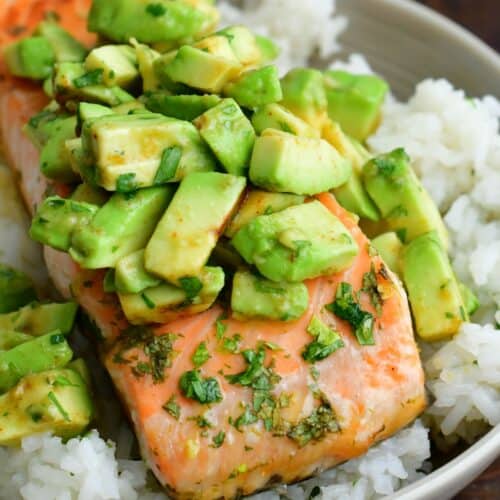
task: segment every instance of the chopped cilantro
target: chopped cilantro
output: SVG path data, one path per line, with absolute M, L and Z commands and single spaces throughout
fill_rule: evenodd
M 174 419 L 179 420 L 181 414 L 181 410 L 180 407 L 176 401 L 176 397 L 174 394 L 162 407 L 165 411 L 171 415 Z
M 141 297 L 144 302 L 149 309 L 155 309 L 156 305 L 147 295 L 147 294 L 143 292 L 141 295 Z
M 111 268 L 112 269 L 108 269 L 104 277 L 103 284 L 103 288 L 104 292 L 108 293 L 112 293 L 116 292 L 115 279 L 115 270 Z
M 292 128 L 285 122 L 279 122 L 278 124 L 280 128 L 283 132 L 289 133 L 295 135 L 296 135 Z
M 55 395 L 51 390 L 48 394 L 48 399 L 52 402 L 64 419 L 65 421 L 70 422 L 71 422 L 71 417 L 70 419 L 69 415 L 63 407 Z
M 227 329 L 227 325 L 223 324 L 220 317 L 216 321 L 216 338 L 220 341 L 223 337 Z
M 126 173 L 128 174 L 123 174 L 118 177 L 116 183 L 116 191 L 123 194 L 127 194 L 136 191 L 138 187 L 135 180 L 136 174 L 134 173 Z
M 295 257 L 298 258 L 304 257 L 308 252 L 312 245 L 311 241 L 307 240 L 297 240 L 293 242 L 295 247 Z
M 307 329 L 308 333 L 315 337 L 314 341 L 308 344 L 302 354 L 303 359 L 311 363 L 325 359 L 331 354 L 344 346 L 342 339 L 339 334 L 321 321 L 317 316 L 314 315 Z
M 66 377 L 61 375 L 59 376 L 58 376 L 54 379 L 53 386 L 64 386 L 75 387 L 79 387 L 79 385 L 78 384 L 74 384 Z
M 250 425 L 258 421 L 258 417 L 257 416 L 248 405 L 245 405 L 245 409 L 243 413 L 237 418 L 234 424 L 235 427 L 239 430 L 241 430 L 241 427 L 245 426 Z
M 181 377 L 179 382 L 179 386 L 181 390 L 186 397 L 197 401 L 203 404 L 208 404 L 216 402 L 220 402 L 223 398 L 218 381 L 214 377 L 203 378 L 198 370 L 192 370 L 184 373 Z
M 380 316 L 382 312 L 383 299 L 380 292 L 378 288 L 378 283 L 377 278 L 374 267 L 372 264 L 371 270 L 363 275 L 363 286 L 362 291 L 366 292 L 369 296 L 372 304 L 376 311 L 378 316 Z
M 73 83 L 76 88 L 82 88 L 90 86 L 102 84 L 103 80 L 103 69 L 99 68 L 94 70 L 90 71 L 79 77 L 73 80 Z
M 179 279 L 179 284 L 186 294 L 187 300 L 191 300 L 198 296 L 203 287 L 201 281 L 196 277 L 184 277 Z
M 236 334 L 232 337 L 224 337 L 222 340 L 222 350 L 226 351 L 230 353 L 235 354 L 239 352 L 239 345 L 241 340 L 241 336 L 240 334 Z
M 224 431 L 220 431 L 219 433 L 212 437 L 212 445 L 209 445 L 214 448 L 219 448 L 223 445 L 225 438 L 225 433 Z
M 398 237 L 403 243 L 406 242 L 407 233 L 407 229 L 405 228 L 400 228 L 395 231 Z
M 57 333 L 50 337 L 50 344 L 55 345 L 62 343 L 65 341 L 65 338 L 63 334 Z
M 160 17 L 166 14 L 167 10 L 165 6 L 163 4 L 159 3 L 151 3 L 146 6 L 146 12 L 152 16 L 155 17 Z
M 205 342 L 201 342 L 198 346 L 193 354 L 191 358 L 196 368 L 198 368 L 204 364 L 211 356 L 207 348 L 207 346 Z
M 175 178 L 176 172 L 182 156 L 182 148 L 178 146 L 174 146 L 172 147 L 166 148 L 163 152 L 160 164 L 155 176 L 154 183 L 155 185 L 167 183 L 168 182 Z
M 264 279 L 258 278 L 260 277 L 255 277 L 254 282 L 254 286 L 255 290 L 261 293 L 280 295 L 282 295 L 287 291 L 281 287 L 277 284 Z

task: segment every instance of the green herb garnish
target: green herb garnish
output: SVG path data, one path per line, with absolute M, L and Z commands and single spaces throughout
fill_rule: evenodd
M 371 270 L 363 275 L 363 286 L 362 291 L 366 292 L 369 296 L 372 304 L 378 316 L 380 316 L 382 312 L 383 299 L 381 293 L 379 292 L 378 285 L 377 276 L 375 272 L 374 266 L 372 264 Z
M 65 421 L 70 422 L 71 422 L 71 417 L 70 419 L 69 415 L 63 407 L 55 395 L 51 390 L 48 394 L 48 399 L 52 402 L 59 412 L 63 417 Z
M 179 279 L 179 283 L 181 287 L 186 294 L 187 300 L 191 300 L 198 296 L 203 287 L 202 282 L 198 278 L 194 277 L 184 277 Z
M 222 401 L 223 398 L 218 381 L 214 377 L 203 378 L 198 370 L 192 370 L 184 373 L 181 377 L 179 383 L 180 389 L 187 398 L 195 400 L 202 404 L 209 404 Z
M 115 279 L 115 270 L 111 268 L 112 269 L 108 269 L 104 277 L 103 284 L 103 288 L 104 292 L 108 293 L 112 293 L 116 292 Z
M 202 366 L 211 356 L 207 348 L 207 346 L 205 342 L 201 342 L 198 346 L 193 354 L 191 358 L 196 368 L 198 368 Z
M 165 411 L 171 415 L 174 419 L 179 420 L 181 414 L 181 410 L 179 405 L 177 404 L 175 395 L 173 395 L 162 407 Z
M 167 10 L 165 6 L 163 4 L 159 3 L 151 3 L 153 4 L 148 4 L 146 7 L 146 12 L 154 17 L 160 17 L 166 14 Z
M 146 293 L 142 293 L 141 296 L 142 299 L 146 305 L 149 309 L 155 309 L 156 305 L 147 295 Z
M 317 316 L 314 315 L 307 329 L 308 333 L 315 337 L 314 341 L 308 344 L 302 354 L 303 359 L 311 363 L 325 359 L 334 352 L 343 347 L 344 347 L 344 343 L 339 334 L 321 321 Z
M 172 147 L 166 148 L 163 152 L 160 164 L 155 176 L 154 183 L 155 185 L 167 183 L 168 182 L 175 178 L 176 172 L 182 156 L 182 148 L 178 146 L 174 146 Z
M 95 85 L 99 85 L 103 83 L 103 69 L 99 68 L 88 72 L 81 76 L 73 80 L 73 83 L 76 88 L 82 88 Z
M 126 173 L 128 174 L 123 174 L 118 177 L 116 181 L 116 191 L 123 194 L 128 194 L 133 192 L 137 190 L 138 188 L 137 184 L 135 180 L 136 174 L 134 173 Z
M 225 435 L 226 435 L 224 431 L 220 431 L 219 433 L 215 435 L 212 439 L 212 443 L 210 446 L 214 448 L 220 448 L 223 444 L 225 439 Z

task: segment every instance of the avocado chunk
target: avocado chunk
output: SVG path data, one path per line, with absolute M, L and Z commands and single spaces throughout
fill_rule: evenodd
M 77 110 L 77 117 L 79 128 L 82 126 L 84 121 L 106 116 L 113 115 L 114 111 L 110 108 L 99 104 L 84 102 L 79 102 Z
M 402 255 L 402 262 L 403 280 L 407 290 L 417 333 L 424 341 L 436 341 L 449 339 L 457 333 L 462 323 L 468 320 L 460 289 L 440 237 L 434 230 L 416 238 L 404 248 Z
M 246 271 L 240 271 L 234 274 L 231 301 L 231 308 L 237 318 L 257 318 L 281 321 L 291 321 L 299 319 L 307 310 L 309 302 L 308 288 L 302 283 L 288 283 L 284 282 L 278 283 L 264 279 Z
M 333 193 L 338 202 L 347 210 L 361 217 L 374 221 L 378 221 L 380 217 L 378 209 L 367 193 L 361 178 L 362 166 L 372 157 L 360 144 L 355 146 L 350 138 L 345 135 L 339 125 L 331 120 L 327 120 L 323 128 L 322 133 L 323 139 L 330 143 L 342 156 L 350 161 L 352 166 L 352 174 L 346 183 L 334 189 Z
M 156 90 L 160 87 L 160 82 L 155 70 L 154 63 L 161 55 L 160 53 L 143 44 L 136 43 L 135 45 L 136 56 L 139 72 L 142 79 L 142 88 L 144 93 Z
M 81 358 L 77 358 L 69 363 L 66 368 L 74 371 L 79 374 L 81 378 L 87 387 L 88 388 L 92 388 L 92 378 L 88 367 L 85 361 Z
M 295 115 L 279 104 L 268 104 L 258 109 L 253 115 L 251 120 L 257 134 L 259 135 L 269 128 L 283 131 L 298 136 L 320 139 L 320 135 L 319 131 Z
M 36 373 L 47 370 L 63 367 L 71 360 L 73 353 L 64 336 L 60 333 L 56 331 L 21 344 L 7 351 L 0 352 L 0 393 L 4 392 L 11 388 L 23 377 L 31 373 Z
M 66 140 L 64 144 L 64 153 L 72 171 L 80 177 L 86 183 L 97 188 L 96 181 L 96 173 L 92 157 L 83 150 L 83 144 L 81 136 L 77 138 Z
M 459 288 L 466 311 L 469 316 L 471 316 L 480 308 L 480 303 L 478 298 L 471 289 L 464 284 L 459 281 Z
M 281 80 L 281 84 L 283 95 L 282 105 L 293 113 L 301 118 L 312 126 L 321 129 L 322 124 L 327 116 L 327 99 L 324 87 L 324 79 L 323 75 L 320 71 L 313 69 L 297 68 L 292 70 Z
M 250 165 L 250 179 L 255 185 L 271 191 L 286 192 L 302 195 L 312 195 L 328 191 L 343 184 L 349 179 L 352 170 L 350 162 L 341 156 L 332 146 L 322 139 L 295 136 L 289 133 L 271 129 L 267 129 L 256 139 Z
M 403 245 L 395 232 L 389 232 L 380 235 L 371 241 L 372 246 L 378 251 L 383 260 L 391 270 L 399 276 L 401 276 L 401 254 L 403 249 Z
M 240 106 L 250 108 L 255 108 L 280 101 L 283 97 L 277 68 L 274 66 L 267 66 L 259 69 L 249 71 L 242 74 L 236 79 L 226 85 L 223 89 L 223 94 L 236 100 Z
M 418 236 L 433 230 L 437 231 L 445 248 L 448 248 L 448 234 L 438 209 L 433 201 L 418 179 L 410 164 L 410 159 L 403 149 L 396 149 L 390 153 L 378 156 L 364 165 L 362 174 L 363 182 L 368 193 L 379 209 L 390 231 L 396 232 L 403 243 L 411 241 Z
M 100 207 L 104 205 L 109 199 L 109 194 L 105 191 L 99 188 L 84 183 L 78 185 L 72 194 L 70 198 L 74 201 L 87 203 L 96 206 Z
M 161 280 L 147 272 L 144 266 L 144 250 L 142 249 L 127 256 L 119 260 L 116 265 L 115 272 L 115 284 L 116 288 L 120 293 L 131 294 L 135 294 L 139 293 L 147 288 L 155 287 L 161 284 Z
M 255 132 L 250 122 L 233 99 L 224 99 L 219 104 L 207 111 L 199 117 L 194 122 L 202 137 L 214 153 L 228 173 L 235 175 L 246 175 L 255 141 Z
M 55 55 L 50 42 L 44 37 L 38 35 L 33 37 L 25 38 L 6 46 L 3 53 L 4 59 L 11 74 L 15 76 L 27 78 L 35 80 L 43 80 L 49 77 L 52 71 L 53 64 L 55 63 Z
M 50 44 L 54 52 L 55 58 L 57 62 L 83 62 L 87 53 L 87 49 L 78 41 L 57 23 L 51 20 L 42 21 L 37 27 L 35 33 L 35 34 L 45 38 Z
M 75 370 L 65 369 L 56 369 L 26 376 L 6 393 L 0 396 L 0 446 L 19 446 L 23 438 L 34 434 L 48 432 L 65 439 L 69 439 L 83 433 L 93 418 L 94 413 L 93 404 L 88 390 L 80 375 Z
M 76 303 L 72 302 L 66 303 L 53 303 L 47 304 L 33 303 L 29 304 L 14 312 L 4 314 L 0 314 L 0 331 L 11 331 L 22 332 L 34 336 L 41 336 L 57 330 L 66 335 L 72 330 L 78 307 Z
M 205 51 L 203 49 L 185 45 L 180 48 L 172 59 L 163 68 L 163 72 L 159 75 L 162 82 L 162 74 L 174 82 L 182 83 L 205 92 L 219 94 L 227 83 L 238 76 L 241 72 L 243 67 L 235 57 L 231 58 L 225 57 Z M 155 62 L 157 70 L 162 63 L 162 57 Z M 223 40 L 227 43 L 227 39 L 220 37 Z M 170 58 L 170 54 L 166 55 Z
M 261 54 L 261 64 L 265 64 L 274 60 L 279 56 L 280 50 L 278 46 L 270 39 L 264 36 L 260 35 L 254 35 Z
M 168 42 L 178 42 L 185 39 L 196 39 L 214 30 L 219 20 L 219 14 L 215 7 L 206 2 L 195 2 L 187 0 L 157 0 L 150 2 L 143 0 L 105 0 L 107 1 L 93 1 L 88 20 L 88 29 L 116 42 L 128 42 L 129 38 L 134 38 L 143 43 Z
M 181 183 L 172 201 L 157 227 L 146 248 L 145 257 L 145 266 L 148 271 L 178 286 L 180 279 L 198 276 L 202 270 L 241 197 L 246 185 L 246 178 L 226 174 L 211 172 L 209 173 L 193 173 L 186 177 Z
M 100 208 L 90 223 L 76 228 L 73 234 L 69 252 L 73 259 L 83 267 L 89 269 L 95 269 L 113 267 L 122 258 L 140 249 L 144 248 L 172 197 L 174 189 L 170 186 L 162 186 L 142 189 L 133 194 L 128 194 L 115 193 L 104 206 Z
M 305 200 L 304 196 L 282 193 L 274 193 L 258 190 L 252 190 L 247 195 L 244 201 L 240 207 L 237 213 L 225 231 L 227 237 L 231 238 L 244 226 L 256 217 L 262 215 L 269 215 L 293 206 L 302 204 Z
M 102 80 L 105 85 L 109 87 L 118 86 L 124 88 L 129 88 L 137 82 L 140 75 L 139 72 L 135 49 L 127 45 L 103 45 L 92 50 L 85 59 L 85 69 L 89 72 L 98 70 L 102 70 Z
M 356 139 L 362 142 L 376 129 L 380 120 L 381 108 L 389 87 L 385 81 L 374 75 L 355 75 L 341 70 L 330 70 L 325 72 L 325 84 L 328 103 L 328 113 L 331 119 L 339 123 L 344 131 Z
M 139 294 L 125 294 L 119 293 L 120 302 L 125 315 L 130 323 L 136 325 L 152 323 L 166 323 L 181 317 L 205 311 L 212 306 L 223 287 L 225 278 L 223 269 L 219 267 L 204 267 L 198 277 L 190 277 L 181 281 L 182 287 L 177 287 L 167 283 L 163 283 L 156 287 L 146 289 Z
M 0 352 L 12 349 L 13 348 L 28 341 L 33 340 L 33 337 L 27 334 L 19 332 L 12 332 L 0 331 Z
M 261 274 L 272 281 L 281 282 L 300 282 L 306 279 L 332 274 L 343 270 L 350 266 L 358 252 L 358 246 L 344 225 L 317 200 L 305 204 L 291 207 L 275 214 L 259 216 L 238 231 L 231 242 L 248 264 L 254 264 Z
M 16 310 L 36 300 L 37 298 L 35 289 L 32 280 L 24 273 L 4 264 L 0 263 L 0 314 L 8 313 Z
M 135 100 L 133 96 L 118 86 L 107 87 L 103 84 L 104 78 L 102 69 L 87 71 L 83 63 L 63 62 L 55 65 L 55 70 L 53 84 L 55 94 L 58 101 L 62 103 L 73 100 L 81 100 L 104 104 L 110 106 L 117 106 L 124 103 Z
M 23 130 L 28 137 L 38 150 L 41 150 L 42 148 L 53 134 L 53 129 L 57 126 L 59 121 L 65 119 L 68 115 L 62 112 L 61 111 L 58 104 L 53 101 L 40 112 L 31 117 L 27 124 L 24 126 Z
M 71 239 L 73 232 L 77 227 L 85 225 L 89 223 L 97 212 L 99 207 L 91 204 L 62 198 L 58 196 L 52 196 L 47 198 L 38 206 L 36 214 L 32 221 L 29 234 L 32 239 L 55 249 L 63 251 L 68 251 L 71 244 Z
M 245 66 L 252 66 L 262 63 L 264 59 L 261 48 L 254 34 L 247 28 L 241 25 L 234 26 L 230 26 L 219 31 L 215 34 L 226 37 L 233 52 L 241 64 Z
M 208 148 L 202 140 L 195 126 L 188 122 L 166 117 L 158 114 L 149 113 L 122 116 L 118 115 L 104 116 L 85 123 L 82 131 L 83 151 L 95 159 L 96 179 L 97 184 L 110 191 L 131 191 L 139 188 L 168 183 L 177 182 L 192 172 L 214 170 L 215 162 Z
M 146 106 L 150 111 L 181 120 L 192 121 L 221 102 L 221 97 L 214 95 L 172 95 L 167 91 L 157 91 L 145 95 L 144 100 Z

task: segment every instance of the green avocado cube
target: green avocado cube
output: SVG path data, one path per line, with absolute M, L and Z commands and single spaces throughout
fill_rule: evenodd
M 177 182 L 190 173 L 198 171 L 207 172 L 215 169 L 215 162 L 210 151 L 201 138 L 195 126 L 191 123 L 151 113 L 142 113 L 131 115 L 110 115 L 85 122 L 82 132 L 83 146 L 84 152 L 94 159 L 96 174 L 96 183 L 107 190 L 124 192 L 155 185 Z
M 143 43 L 168 42 L 179 42 L 186 39 L 197 39 L 215 28 L 219 20 L 218 10 L 208 2 L 196 2 L 185 0 L 174 1 L 170 0 L 107 0 L 93 2 L 88 19 L 88 29 L 116 42 L 128 42 L 130 38 L 134 38 Z
M 215 106 L 221 102 L 221 98 L 219 96 L 207 94 L 205 95 L 172 95 L 167 91 L 159 91 L 149 93 L 144 96 L 144 102 L 146 106 L 150 111 L 181 120 L 192 121 L 202 114 Z
M 66 140 L 64 146 L 64 153 L 72 171 L 80 177 L 87 184 L 97 188 L 96 179 L 96 172 L 93 157 L 83 150 L 82 137 L 72 139 Z
M 0 331 L 11 331 L 22 332 L 34 336 L 40 336 L 51 332 L 57 330 L 66 335 L 72 330 L 78 308 L 77 304 L 73 302 L 63 303 L 56 303 L 42 304 L 33 302 L 14 312 L 4 314 L 0 314 Z
M 327 100 L 323 82 L 324 78 L 321 72 L 315 69 L 297 68 L 292 70 L 281 80 L 281 84 L 283 95 L 282 105 L 314 127 L 320 128 L 327 114 Z
M 281 321 L 291 321 L 299 319 L 307 310 L 309 303 L 309 294 L 306 285 L 302 283 L 288 283 L 284 282 L 278 283 L 257 276 L 247 271 L 239 271 L 234 274 L 231 301 L 231 309 L 237 318 L 256 318 Z
M 37 297 L 32 280 L 24 273 L 4 264 L 0 263 L 0 314 L 8 313 L 16 310 L 36 300 Z
M 71 238 L 74 230 L 89 223 L 100 208 L 99 207 L 88 203 L 80 202 L 70 199 L 65 199 L 58 196 L 53 196 L 45 199 L 38 207 L 30 228 L 30 237 L 36 241 L 61 251 L 68 251 L 71 244 Z
M 84 102 L 79 102 L 77 110 L 77 115 L 78 125 L 80 129 L 85 121 L 105 116 L 114 114 L 114 112 L 111 108 L 99 104 Z
M 258 109 L 253 115 L 251 121 L 257 134 L 260 135 L 268 128 L 283 131 L 298 136 L 320 139 L 320 135 L 319 131 L 295 115 L 279 104 L 274 103 L 266 105 Z
M 154 63 L 162 55 L 145 44 L 136 43 L 135 45 L 136 56 L 139 72 L 142 79 L 142 88 L 144 93 L 145 93 L 159 89 L 160 83 L 158 76 L 156 73 Z
M 50 42 L 44 37 L 38 36 L 23 39 L 6 46 L 3 53 L 5 61 L 10 72 L 15 76 L 28 78 L 36 80 L 43 80 L 49 77 L 52 71 L 53 64 L 55 63 L 55 55 Z
M 231 238 L 244 226 L 256 217 L 262 215 L 269 215 L 293 206 L 302 204 L 305 200 L 304 196 L 282 193 L 274 193 L 258 190 L 250 190 L 246 196 L 238 211 L 228 226 L 225 232 L 225 236 Z
M 138 294 L 118 294 L 122 308 L 127 319 L 132 324 L 137 325 L 153 323 L 166 323 L 185 316 L 202 312 L 211 307 L 224 286 L 225 277 L 223 269 L 219 267 L 204 267 L 198 277 L 190 277 L 181 282 L 184 287 L 178 287 L 164 282 L 158 286 L 146 289 Z
M 228 173 L 241 176 L 247 173 L 255 140 L 255 132 L 250 122 L 233 99 L 224 99 L 219 104 L 207 111 L 195 120 L 195 125 L 198 129 L 201 136 L 209 146 Z
M 23 438 L 41 433 L 49 433 L 66 440 L 79 435 L 83 433 L 93 418 L 94 412 L 92 400 L 88 388 L 78 373 L 70 369 L 56 369 L 28 375 L 22 379 L 6 393 L 0 396 L 0 446 L 20 447 Z
M 274 66 L 267 66 L 265 67 L 249 71 L 242 74 L 236 79 L 226 85 L 223 89 L 223 94 L 236 100 L 240 106 L 250 108 L 255 108 L 280 101 L 283 97 L 277 68 Z
M 304 280 L 337 273 L 349 267 L 358 253 L 358 245 L 340 220 L 336 217 L 318 201 L 291 207 L 274 214 L 257 217 L 237 232 L 231 242 L 248 264 L 255 265 L 264 277 L 277 282 L 300 282 Z
M 161 284 L 161 280 L 147 272 L 144 265 L 144 249 L 135 252 L 119 260 L 116 265 L 115 270 L 115 285 L 118 292 L 126 294 L 136 294 L 141 292 L 147 288 L 151 288 Z
M 145 258 L 145 266 L 148 271 L 162 278 L 177 286 L 180 279 L 198 276 L 207 262 L 209 257 L 240 199 L 246 186 L 246 178 L 226 174 L 210 172 L 208 173 L 192 173 L 184 179 L 146 247 Z
M 368 193 L 377 206 L 389 230 L 396 232 L 403 243 L 410 242 L 418 236 L 434 230 L 438 233 L 446 249 L 448 245 L 448 233 L 437 207 L 417 177 L 410 164 L 410 159 L 403 149 L 396 149 L 390 153 L 378 156 L 364 165 L 362 175 L 364 185 Z
M 89 269 L 94 269 L 114 267 L 120 259 L 144 247 L 151 236 L 173 195 L 174 188 L 170 186 L 161 186 L 143 189 L 131 194 L 115 193 L 104 206 L 100 208 L 89 224 L 77 227 L 73 233 L 69 252 L 73 259 L 83 267 Z
M 33 336 L 19 332 L 12 332 L 0 331 L 0 352 L 4 351 L 9 350 L 28 341 L 33 340 Z
M 356 139 L 362 142 L 376 129 L 380 120 L 381 108 L 389 87 L 385 81 L 374 75 L 357 75 L 338 70 L 330 70 L 325 72 L 325 84 L 328 103 L 328 113 L 331 119 L 339 123 L 344 131 Z
M 391 270 L 401 277 L 401 256 L 403 248 L 403 245 L 395 232 L 388 232 L 378 236 L 371 241 L 372 246 L 378 251 L 383 260 Z
M 407 290 L 417 333 L 423 340 L 432 342 L 449 339 L 457 333 L 461 325 L 469 319 L 465 308 L 460 289 L 441 239 L 435 230 L 421 235 L 416 238 L 404 248 L 402 255 L 402 273 L 405 286 Z
M 0 393 L 5 392 L 13 386 L 23 377 L 32 373 L 36 373 L 51 369 L 64 367 L 71 359 L 73 355 L 72 351 L 64 336 L 60 332 L 56 331 L 55 332 L 36 338 L 21 344 L 7 351 L 0 352 Z
M 328 191 L 345 183 L 351 175 L 351 163 L 340 155 L 337 150 L 324 140 L 305 137 L 299 137 L 292 134 L 271 129 L 267 129 L 256 140 L 251 160 L 249 176 L 252 182 L 256 185 L 270 191 L 285 192 L 303 195 L 312 195 Z
M 118 86 L 124 88 L 129 88 L 135 84 L 140 76 L 139 72 L 135 49 L 127 45 L 105 45 L 93 49 L 88 55 L 85 60 L 85 69 L 89 72 L 98 70 L 102 70 L 102 80 L 104 84 L 109 87 Z
M 277 44 L 269 38 L 261 35 L 255 35 L 256 41 L 260 51 L 261 55 L 260 63 L 265 64 L 273 61 L 280 55 L 280 50 Z
M 57 62 L 83 62 L 88 51 L 84 46 L 57 23 L 51 20 L 47 20 L 41 22 L 37 27 L 34 34 L 44 37 L 50 44 L 54 52 L 55 58 Z
M 241 25 L 234 26 L 230 26 L 219 31 L 215 34 L 226 37 L 232 50 L 236 57 L 242 65 L 247 66 L 257 65 L 263 62 L 262 52 L 255 35 L 247 28 Z

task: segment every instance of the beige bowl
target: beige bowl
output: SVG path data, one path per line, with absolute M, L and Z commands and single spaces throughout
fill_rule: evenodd
M 338 11 L 349 17 L 349 28 L 341 38 L 343 51 L 340 55 L 344 58 L 352 52 L 360 52 L 365 55 L 374 69 L 388 79 L 395 94 L 401 98 L 407 98 L 412 94 L 416 83 L 426 78 L 446 78 L 457 87 L 462 88 L 471 96 L 494 95 L 500 97 L 500 56 L 470 33 L 438 14 L 410 0 L 338 0 Z M 393 498 L 409 500 L 446 500 L 452 497 L 472 481 L 500 455 L 500 424 L 461 455 L 423 479 L 397 493 Z M 498 11 L 490 14 L 497 15 Z

